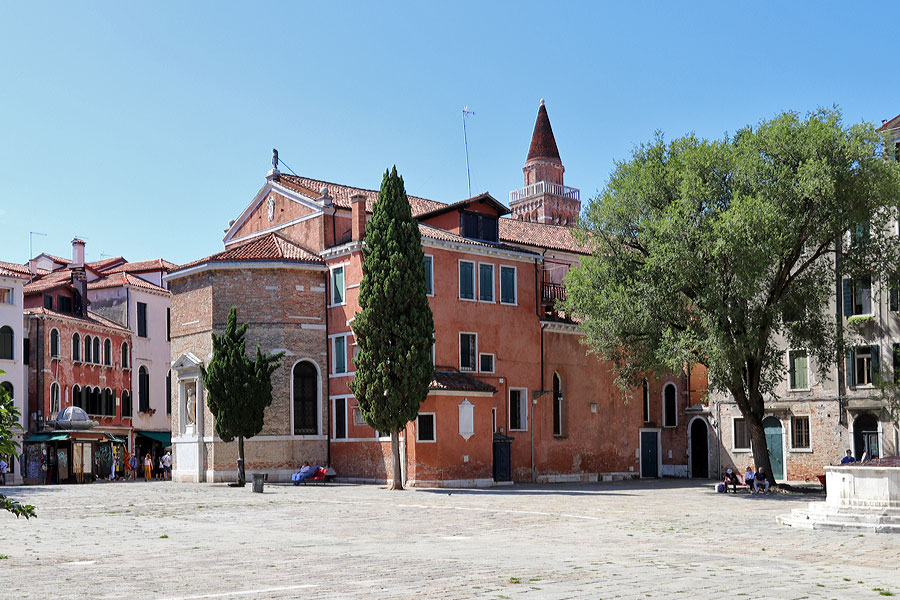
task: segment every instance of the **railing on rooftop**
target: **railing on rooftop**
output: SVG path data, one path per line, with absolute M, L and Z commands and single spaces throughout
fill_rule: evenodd
M 566 300 L 566 286 L 562 284 L 543 282 L 542 301 L 545 303 L 552 303 L 558 300 Z
M 527 198 L 544 194 L 552 194 L 575 200 L 580 201 L 580 190 L 578 189 L 559 184 L 542 181 L 509 192 L 509 202 L 512 203 L 519 200 L 523 200 Z

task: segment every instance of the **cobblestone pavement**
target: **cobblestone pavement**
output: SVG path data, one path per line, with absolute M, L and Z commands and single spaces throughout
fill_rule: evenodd
M 377 486 L 338 485 L 300 487 L 267 485 L 263 495 L 221 485 L 145 482 L 2 489 L 11 497 L 37 505 L 38 518 L 28 521 L 0 513 L 0 598 L 119 598 L 160 600 L 222 598 L 593 598 L 824 598 L 855 599 L 900 594 L 900 536 L 796 530 L 776 524 L 774 518 L 821 496 L 755 496 L 715 494 L 711 483 L 666 480 L 591 484 L 501 487 L 487 490 L 409 490 L 395 493 Z

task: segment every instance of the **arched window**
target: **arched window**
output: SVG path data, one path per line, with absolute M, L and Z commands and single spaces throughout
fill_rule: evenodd
M 293 377 L 293 429 L 295 435 L 314 435 L 318 433 L 318 408 L 319 390 L 318 371 L 311 361 L 300 361 L 294 365 L 292 373 Z
M 675 384 L 670 382 L 665 385 L 663 389 L 663 403 L 664 407 L 663 422 L 663 427 L 675 427 L 677 424 L 677 390 Z
M 92 362 L 91 360 L 91 356 L 92 340 L 91 336 L 87 335 L 84 338 L 84 362 L 88 363 Z
M 104 342 L 104 362 L 103 360 L 105 366 L 111 366 L 112 362 L 111 361 L 111 341 L 107 338 Z
M 58 383 L 55 382 L 51 384 L 50 393 L 50 415 L 52 416 L 60 411 L 60 389 Z
M 553 434 L 557 436 L 563 435 L 563 399 L 561 385 L 561 380 L 558 374 L 554 372 L 553 379 Z
M 8 326 L 0 327 L 0 359 L 13 360 L 14 358 L 14 336 L 12 328 Z
M 80 336 L 77 332 L 73 334 L 72 343 L 72 361 L 80 361 L 81 357 L 81 341 Z
M 121 365 L 123 369 L 129 368 L 129 359 L 128 346 L 127 342 L 123 342 L 121 348 Z
M 643 422 L 646 423 L 650 422 L 650 389 L 648 380 L 645 377 L 642 382 L 642 394 L 643 416 Z
M 102 391 L 102 401 L 101 414 L 108 416 L 115 416 L 115 398 L 111 389 L 107 388 Z
M 131 394 L 127 391 L 122 391 L 121 396 L 121 413 L 122 417 L 132 417 L 132 411 Z
M 3 387 L 7 391 L 10 398 L 14 398 L 14 388 L 11 382 L 5 381 L 1 383 L 0 382 L 0 387 Z
M 101 361 L 100 346 L 100 341 L 99 337 L 93 337 L 93 345 L 92 352 L 93 362 L 99 365 Z
M 166 380 L 166 414 L 169 415 L 171 414 L 171 409 L 172 391 L 171 384 L 172 386 L 171 375 L 171 370 L 167 373 Z
M 50 333 L 50 353 L 51 357 L 55 358 L 59 358 L 59 334 L 58 330 L 54 328 Z
M 139 370 L 139 375 L 138 380 L 139 388 L 138 392 L 139 396 L 139 412 L 147 412 L 150 410 L 149 393 L 149 375 L 147 370 L 145 367 L 141 366 Z
M 72 405 L 83 409 L 82 396 L 82 392 L 80 386 L 76 385 L 72 389 Z

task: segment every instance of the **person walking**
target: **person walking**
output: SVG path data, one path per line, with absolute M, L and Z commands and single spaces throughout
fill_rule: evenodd
M 167 451 L 165 455 L 162 457 L 162 461 L 164 474 L 164 480 L 171 480 L 171 472 L 172 462 L 171 451 Z
M 8 464 L 4 457 L 0 457 L 0 485 L 6 485 L 6 475 L 8 468 Z
M 149 482 L 152 478 L 152 470 L 153 462 L 150 454 L 148 452 L 144 459 L 143 466 L 144 464 L 144 471 L 145 481 Z

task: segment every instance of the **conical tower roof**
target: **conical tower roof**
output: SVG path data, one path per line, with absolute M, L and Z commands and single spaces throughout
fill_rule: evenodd
M 547 111 L 543 99 L 541 99 L 540 105 L 526 162 L 535 159 L 554 159 L 561 162 L 558 150 L 550 123 Z

